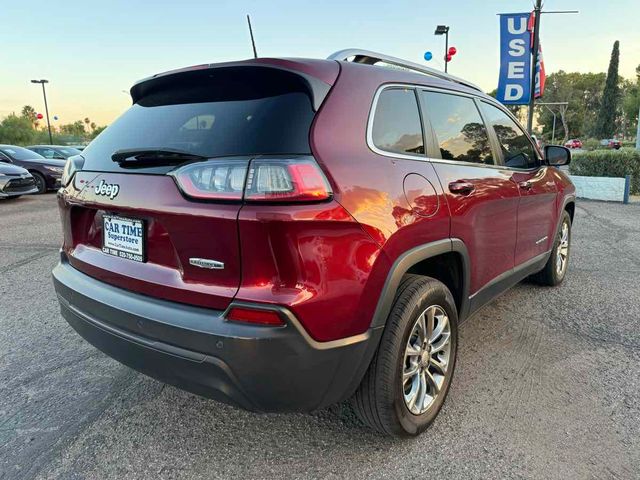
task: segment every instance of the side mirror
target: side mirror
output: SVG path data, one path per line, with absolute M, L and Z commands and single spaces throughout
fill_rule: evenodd
M 545 158 L 547 162 L 550 166 L 559 166 L 568 165 L 571 160 L 571 153 L 569 149 L 565 147 L 556 145 L 547 145 L 544 149 Z

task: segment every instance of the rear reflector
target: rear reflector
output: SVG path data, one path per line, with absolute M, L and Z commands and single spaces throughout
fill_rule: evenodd
M 225 317 L 231 321 L 241 322 L 269 326 L 281 326 L 285 325 L 279 314 L 275 311 L 254 309 L 242 307 L 232 307 Z

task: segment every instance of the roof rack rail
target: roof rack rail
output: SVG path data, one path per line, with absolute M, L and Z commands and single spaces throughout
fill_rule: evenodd
M 352 48 L 338 51 L 328 57 L 329 60 L 347 61 L 349 58 L 354 57 L 353 62 L 358 63 L 372 65 L 381 62 L 388 64 L 397 66 L 445 80 L 457 83 L 482 92 L 481 88 L 474 84 L 465 80 L 429 67 L 424 66 L 395 57 L 375 52 L 359 49 Z

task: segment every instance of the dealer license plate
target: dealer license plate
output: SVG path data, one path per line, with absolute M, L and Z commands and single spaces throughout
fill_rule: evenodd
M 141 262 L 145 261 L 144 254 L 145 248 L 144 244 L 145 236 L 144 222 L 142 220 L 125 218 L 116 216 L 103 215 L 103 245 L 102 250 L 104 253 L 135 261 Z

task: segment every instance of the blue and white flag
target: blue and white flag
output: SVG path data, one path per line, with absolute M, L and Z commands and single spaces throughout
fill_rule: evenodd
M 520 105 L 529 103 L 531 84 L 531 34 L 528 28 L 530 12 L 522 13 L 500 14 L 501 36 L 501 61 L 499 81 L 497 92 L 497 98 L 502 104 Z

